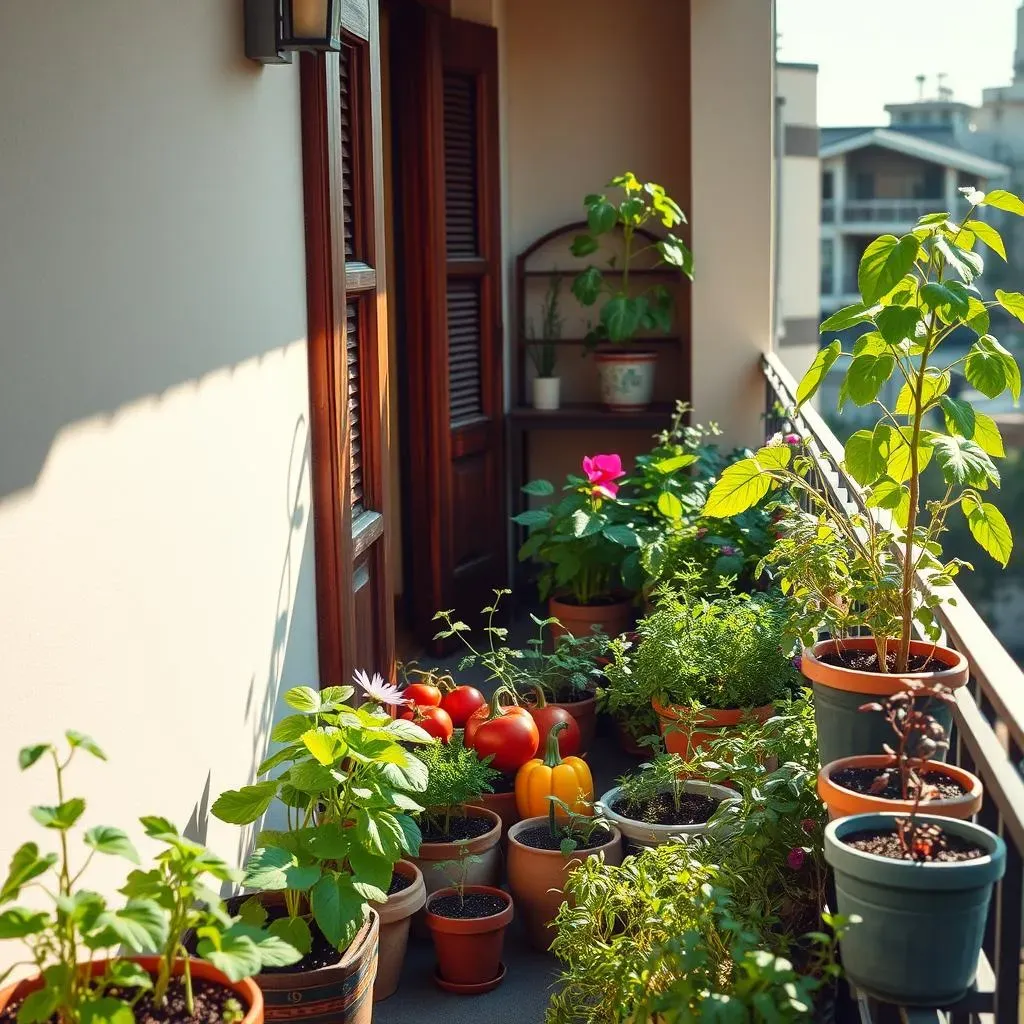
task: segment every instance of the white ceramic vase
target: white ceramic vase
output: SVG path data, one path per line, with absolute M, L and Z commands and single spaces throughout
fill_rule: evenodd
M 560 408 L 560 377 L 535 377 L 532 382 L 533 408 L 540 410 L 552 411 Z

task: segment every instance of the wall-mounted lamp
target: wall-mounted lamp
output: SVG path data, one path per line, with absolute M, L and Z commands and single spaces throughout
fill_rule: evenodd
M 246 56 L 261 63 L 290 63 L 292 51 L 300 50 L 321 51 L 339 50 L 341 46 L 341 0 L 244 0 Z

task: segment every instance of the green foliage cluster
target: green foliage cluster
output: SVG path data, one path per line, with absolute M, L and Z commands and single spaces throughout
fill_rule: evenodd
M 984 267 L 981 244 L 1006 260 L 1001 236 L 977 214 L 985 206 L 1024 217 L 1024 201 L 1002 189 L 986 193 L 963 187 L 969 210 L 959 223 L 946 211 L 926 215 L 904 236 L 882 235 L 866 248 L 857 271 L 861 301 L 830 316 L 821 326 L 823 333 L 869 324 L 849 353 L 838 339 L 822 349 L 798 387 L 798 404 L 811 399 L 834 364 L 847 358 L 838 400 L 877 408 L 879 418 L 873 429 L 857 430 L 845 443 L 841 468 L 860 486 L 869 514 L 846 516 L 816 473 L 820 458 L 804 446 L 794 454 L 786 444 L 769 445 L 725 470 L 704 506 L 707 515 L 726 519 L 746 510 L 780 487 L 807 498 L 814 507 L 821 530 L 838 533 L 849 550 L 843 572 L 825 581 L 825 592 L 807 593 L 804 605 L 825 612 L 834 634 L 866 626 L 876 640 L 881 667 L 891 641 L 897 645 L 896 671 L 906 671 L 916 624 L 938 640 L 940 629 L 934 613 L 943 600 L 942 590 L 966 564 L 956 558 L 944 562 L 941 540 L 949 513 L 959 508 L 975 541 L 1004 567 L 1012 551 L 1012 534 L 1004 515 L 985 496 L 1002 481 L 994 460 L 1004 457 L 1003 443 L 995 422 L 965 399 L 950 394 L 954 375 L 962 375 L 969 385 L 990 399 L 1009 391 L 1016 402 L 1021 394 L 1021 374 L 1015 359 L 990 332 L 989 308 L 997 306 L 1024 323 L 1024 293 L 996 290 L 994 300 L 985 301 L 977 285 Z M 961 329 L 977 337 L 966 355 L 954 359 L 944 351 L 944 342 Z M 941 479 L 940 497 L 923 502 L 922 478 L 929 469 Z M 903 384 L 891 408 L 882 398 L 883 388 L 893 376 Z M 919 573 L 927 575 L 933 589 L 919 591 L 914 584 Z
M 447 835 L 452 817 L 459 815 L 466 805 L 493 791 L 493 784 L 500 774 L 489 766 L 490 757 L 482 761 L 475 750 L 466 747 L 460 730 L 455 733 L 448 744 L 436 740 L 419 750 L 419 757 L 428 770 L 426 787 L 418 797 L 423 806 L 422 817 L 437 831 Z
M 283 806 L 287 829 L 260 831 L 243 880 L 250 889 L 283 892 L 287 916 L 273 921 L 269 929 L 305 953 L 311 949 L 313 922 L 334 948 L 345 950 L 363 924 L 371 902 L 385 901 L 395 861 L 418 852 L 421 836 L 413 815 L 422 809 L 413 794 L 424 792 L 428 783 L 427 767 L 405 745 L 432 743 L 431 737 L 413 722 L 392 719 L 380 706 L 372 703 L 356 708 L 345 703 L 353 696 L 353 687 L 328 687 L 320 691 L 304 685 L 290 689 L 283 698 L 295 712 L 277 723 L 270 738 L 284 746 L 258 766 L 260 776 L 287 765 L 277 776 L 220 795 L 210 810 L 218 819 L 243 826 L 261 818 L 275 801 Z M 257 897 L 246 904 L 243 912 L 255 923 L 267 916 Z
M 642 808 L 645 804 L 663 794 L 670 794 L 677 811 L 680 809 L 682 797 L 686 791 L 686 762 L 679 754 L 672 754 L 662 751 L 648 761 L 616 781 L 621 795 L 627 806 L 635 810 Z
M 555 639 L 548 650 L 545 631 L 558 624 L 558 618 L 552 617 L 542 619 L 532 614 L 531 618 L 538 628 L 538 635 L 529 641 L 523 656 L 524 679 L 539 684 L 547 699 L 554 702 L 568 702 L 583 698 L 593 691 L 602 675 L 601 668 L 610 639 L 596 627 L 589 635 L 575 636 L 570 633 L 564 633 Z
M 135 1024 L 134 1006 L 147 994 L 155 1006 L 164 1006 L 176 964 L 181 963 L 187 1009 L 195 1013 L 185 934 L 191 930 L 198 938 L 197 954 L 237 982 L 269 966 L 285 966 L 298 960 L 301 952 L 282 937 L 229 916 L 214 885 L 238 881 L 242 875 L 200 844 L 183 837 L 168 820 L 154 815 L 140 818 L 145 834 L 160 845 L 152 867 L 143 870 L 138 852 L 127 833 L 113 826 L 98 825 L 85 830 L 81 839 L 88 852 L 79 863 L 72 855 L 70 838 L 87 805 L 84 799 L 66 795 L 66 772 L 79 750 L 106 761 L 101 748 L 87 735 L 70 729 L 66 754 L 49 744 L 37 744 L 20 750 L 19 765 L 25 771 L 44 758 L 54 763 L 57 804 L 31 808 L 31 817 L 57 840 L 58 852 L 43 852 L 35 842 L 25 842 L 14 853 L 0 893 L 0 939 L 20 940 L 28 956 L 3 971 L 0 982 L 19 966 L 31 964 L 42 978 L 42 986 L 26 996 L 17 1009 L 18 1024 L 45 1024 L 55 1018 L 62 1024 Z M 119 857 L 135 865 L 120 892 L 127 899 L 116 903 L 80 884 L 95 855 Z M 123 954 L 155 953 L 160 965 L 154 977 Z M 105 967 L 93 975 L 79 965 L 94 958 L 107 960 Z M 43 910 L 35 893 L 42 893 L 53 908 Z M 14 904 L 25 892 L 30 895 L 30 906 Z M 242 1006 L 235 1004 L 237 1020 L 243 1016 Z

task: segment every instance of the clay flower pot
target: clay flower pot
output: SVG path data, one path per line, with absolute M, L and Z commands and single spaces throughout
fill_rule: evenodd
M 874 650 L 874 641 L 870 636 L 837 640 L 826 640 L 804 650 L 801 659 L 801 672 L 812 683 L 820 760 L 824 764 L 843 758 L 880 750 L 892 737 L 891 729 L 881 713 L 860 712 L 860 706 L 870 701 L 883 699 L 907 688 L 907 680 L 940 685 L 952 690 L 964 685 L 969 675 L 968 661 L 959 652 L 923 641 L 912 641 L 911 655 L 930 656 L 946 667 L 942 671 L 900 674 L 867 672 L 829 664 L 819 657 L 834 650 Z M 952 724 L 952 710 L 942 701 L 930 701 L 929 711 L 948 733 Z M 898 644 L 893 640 L 890 650 Z
M 616 718 L 614 724 L 615 732 L 619 747 L 623 752 L 631 756 L 646 758 L 652 754 L 651 748 L 641 746 L 631 730 L 627 726 L 623 719 Z
M 385 903 L 372 905 L 380 918 L 378 969 L 373 988 L 373 1002 L 387 999 L 397 989 L 405 957 L 412 915 L 424 906 L 426 895 L 422 874 L 414 863 L 404 860 L 395 863 L 394 871 L 412 881 L 411 885 L 389 896 Z
M 233 982 L 206 961 L 191 959 L 190 964 L 190 974 L 193 979 L 200 979 L 220 985 L 234 993 L 247 1010 L 241 1024 L 264 1024 L 264 1002 L 261 990 L 252 979 Z M 42 977 L 36 976 L 12 984 L 0 989 L 0 1014 L 9 1004 L 23 1000 L 26 996 L 42 987 Z M 116 960 L 131 960 L 152 975 L 156 976 L 160 965 L 160 958 L 153 956 L 119 957 Z M 91 961 L 90 969 L 93 976 L 106 970 L 109 959 Z M 179 976 L 184 968 L 184 959 L 175 962 L 173 975 Z
M 891 799 L 850 790 L 832 781 L 832 776 L 848 768 L 868 768 L 880 771 L 896 764 L 895 758 L 883 754 L 853 756 L 832 761 L 820 770 L 817 785 L 819 795 L 828 808 L 830 819 L 835 819 L 857 814 L 895 812 L 908 815 L 913 809 L 913 800 Z M 981 807 L 983 796 L 982 782 L 971 773 L 957 766 L 938 762 L 930 762 L 926 771 L 940 774 L 960 784 L 966 792 L 960 797 L 932 799 L 921 804 L 921 811 L 931 816 L 946 817 L 965 820 L 973 817 Z
M 552 924 L 565 898 L 562 890 L 568 873 L 587 857 L 602 856 L 606 864 L 617 865 L 623 861 L 622 835 L 617 828 L 610 824 L 612 836 L 606 843 L 592 849 L 575 851 L 567 856 L 560 851 L 533 848 L 520 842 L 516 835 L 539 825 L 548 826 L 548 817 L 534 817 L 522 820 L 509 830 L 508 871 L 509 887 L 516 905 L 523 919 L 531 942 L 538 949 L 547 951 L 556 935 Z
M 467 855 L 481 858 L 467 866 L 467 883 L 473 885 L 496 886 L 500 884 L 501 864 L 501 854 L 499 843 L 502 832 L 502 822 L 497 813 L 484 807 L 469 806 L 464 809 L 467 817 L 482 817 L 491 822 L 491 827 L 486 833 L 465 843 L 459 842 L 423 842 L 417 857 L 410 858 L 421 870 L 427 896 L 451 884 L 446 872 L 452 861 L 458 861 L 464 847 Z
M 490 810 L 497 815 L 501 822 L 502 835 L 501 840 L 501 849 L 507 848 L 507 830 L 520 819 L 516 804 L 514 788 L 508 792 L 489 793 L 482 796 L 478 801 L 474 801 L 471 806 L 480 807 Z
M 567 702 L 550 702 L 551 706 L 563 709 L 575 719 L 580 731 L 580 745 L 578 753 L 583 754 L 587 752 L 593 741 L 596 729 L 597 712 L 596 707 L 596 698 L 592 693 L 582 700 Z
M 709 746 L 711 742 L 725 735 L 746 720 L 751 718 L 762 724 L 774 715 L 774 704 L 768 704 L 752 709 L 723 709 L 703 708 L 695 719 L 691 710 L 671 705 L 663 705 L 653 698 L 652 706 L 657 714 L 666 749 L 670 753 L 678 754 L 685 760 L 691 759 Z
M 633 615 L 632 603 L 627 599 L 617 600 L 602 604 L 586 605 L 577 605 L 552 597 L 549 601 L 549 615 L 558 618 L 562 628 L 551 626 L 550 637 L 555 641 L 566 632 L 576 637 L 585 637 L 591 635 L 592 626 L 597 626 L 611 639 L 630 629 Z
M 502 889 L 488 886 L 464 886 L 464 895 L 484 894 L 500 898 L 506 904 L 500 912 L 481 917 L 450 917 L 433 912 L 432 908 L 442 897 L 459 895 L 455 888 L 443 888 L 432 894 L 426 905 L 426 920 L 432 936 L 438 963 L 435 979 L 440 986 L 450 991 L 472 994 L 486 991 L 500 983 L 505 974 L 501 959 L 505 931 L 513 916 L 513 901 Z

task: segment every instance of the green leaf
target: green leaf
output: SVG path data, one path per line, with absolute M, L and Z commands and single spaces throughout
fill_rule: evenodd
M 889 380 L 896 366 L 896 360 L 891 354 L 880 355 L 862 354 L 852 360 L 843 383 L 844 390 L 857 405 L 864 406 L 872 403 L 885 383 Z
M 52 748 L 49 744 L 39 744 L 23 748 L 19 751 L 18 758 L 19 766 L 21 770 L 25 770 L 35 764 L 39 759 L 42 756 Z
M 389 888 L 391 880 L 394 862 L 388 857 L 376 854 L 359 846 L 352 848 L 349 862 L 358 880 L 385 891 Z
M 542 497 L 552 495 L 555 489 L 552 483 L 546 480 L 539 479 L 531 481 L 522 487 L 522 491 L 529 495 Z
M 289 761 L 294 761 L 305 754 L 304 748 L 300 748 L 293 745 L 289 745 L 278 751 L 261 762 L 257 769 L 256 775 L 264 775 L 280 765 Z
M 952 398 L 944 394 L 940 399 L 940 404 L 943 410 L 947 431 L 951 433 L 956 433 L 967 438 L 973 438 L 976 427 L 976 413 L 972 405 L 965 400 Z
M 902 527 L 906 527 L 909 519 L 910 497 L 909 489 L 905 484 L 901 484 L 890 478 L 884 477 L 875 482 L 872 487 L 866 503 L 870 507 L 877 507 L 891 511 L 896 522 Z
M 915 306 L 894 305 L 885 307 L 879 311 L 875 319 L 878 330 L 887 344 L 896 345 L 902 340 L 914 337 L 915 329 L 921 318 L 921 310 Z
M 614 524 L 606 527 L 602 530 L 603 536 L 614 543 L 627 548 L 635 548 L 639 546 L 639 538 L 635 531 L 629 526 L 622 524 Z
M 258 895 L 253 895 L 244 901 L 238 909 L 238 916 L 241 921 L 255 927 L 261 927 L 266 923 L 268 914 Z
M 581 258 L 592 254 L 599 249 L 600 244 L 596 238 L 588 234 L 580 234 L 575 236 L 570 246 L 570 251 L 573 256 Z
M 277 792 L 278 784 L 275 780 L 270 780 L 237 790 L 227 791 L 219 796 L 211 808 L 211 813 L 220 820 L 233 824 L 242 825 L 251 823 L 263 815 L 269 807 Z
M 0 892 L 0 901 L 5 902 L 17 897 L 23 886 L 43 874 L 57 862 L 58 858 L 54 852 L 41 856 L 38 847 L 35 843 L 29 842 L 24 844 L 15 851 L 11 859 L 7 878 Z
M 289 966 L 302 958 L 303 951 L 288 940 L 280 931 L 272 929 L 265 930 L 240 922 L 235 922 L 222 935 L 220 939 L 221 952 L 229 949 L 235 938 L 247 938 L 253 943 L 259 953 L 261 968 Z
M 1013 543 L 1011 530 L 1005 518 L 997 507 L 989 503 L 972 502 L 963 504 L 971 532 L 976 541 L 991 557 L 1005 568 L 1012 552 Z
M 603 286 L 603 277 L 601 271 L 596 267 L 588 267 L 575 277 L 571 289 L 573 294 L 582 305 L 587 306 L 593 305 L 601 293 Z
M 863 334 L 856 340 L 852 353 L 854 357 L 864 354 L 879 355 L 889 353 L 889 346 L 878 331 L 870 331 Z
M 920 288 L 920 295 L 922 300 L 927 307 L 934 310 L 950 310 L 960 316 L 967 316 L 969 312 L 969 302 L 962 294 L 943 283 L 933 282 L 928 282 Z
M 513 521 L 520 525 L 531 527 L 544 526 L 548 524 L 551 520 L 551 513 L 543 509 L 529 509 L 512 517 Z
M 394 738 L 396 742 L 426 744 L 432 742 L 434 738 L 421 727 L 412 721 L 397 719 L 387 725 L 386 730 L 389 735 Z
M 980 255 L 969 251 L 953 243 L 943 235 L 935 235 L 934 243 L 936 248 L 940 253 L 948 266 L 955 270 L 958 275 L 965 283 L 970 284 L 983 270 L 983 261 Z
M 30 910 L 20 907 L 14 907 L 0 913 L 0 940 L 20 938 L 38 933 L 48 926 L 50 919 L 47 914 Z
M 314 795 L 329 793 L 337 788 L 339 781 L 338 776 L 332 768 L 318 763 L 306 761 L 296 764 L 288 770 L 287 777 L 288 783 L 303 793 Z
M 951 378 L 949 371 L 941 372 L 936 369 L 928 368 L 921 387 L 921 409 L 926 410 L 950 388 Z M 914 416 L 916 407 L 916 388 L 911 388 L 910 384 L 905 382 L 902 387 L 898 397 L 895 409 L 895 415 Z
M 1007 260 L 1006 250 L 1002 237 L 994 227 L 986 222 L 975 219 L 965 222 L 964 227 L 971 232 L 1005 261 Z
M 678 521 L 682 518 L 683 512 L 683 505 L 680 499 L 675 495 L 668 491 L 663 491 L 659 496 L 657 500 L 656 506 L 660 514 L 674 522 Z
M 113 996 L 102 996 L 94 998 L 86 998 L 80 1006 L 79 1015 L 80 1024 L 134 1024 L 135 1016 L 130 1005 L 123 1000 Z
M 331 765 L 343 757 L 347 749 L 343 734 L 338 728 L 331 726 L 311 729 L 304 733 L 300 739 L 315 759 L 322 765 Z
M 139 964 L 131 960 L 123 959 L 117 959 L 108 963 L 107 976 L 111 982 L 119 986 L 124 986 L 146 991 L 153 988 L 153 977 Z
M 942 470 L 946 482 L 961 486 L 987 487 L 990 482 L 999 485 L 999 474 L 990 458 L 976 442 L 956 435 L 932 434 L 930 439 L 936 460 Z
M 99 747 L 93 739 L 88 735 L 75 730 L 66 730 L 65 735 L 70 745 L 74 748 L 80 747 L 101 760 L 107 760 L 105 753 Z
M 149 899 L 130 899 L 122 908 L 104 911 L 98 915 L 89 933 L 90 948 L 101 949 L 122 943 L 137 953 L 160 948 L 167 941 L 169 925 L 169 913 L 154 901 Z
M 819 326 L 820 333 L 836 332 L 843 331 L 860 323 L 871 321 L 871 312 L 862 302 L 842 308 L 830 316 Z
M 981 204 L 982 205 L 1005 211 L 1018 216 L 1024 216 L 1024 202 L 1014 194 L 1002 189 L 996 189 L 986 194 Z
M 270 846 L 256 849 L 248 859 L 243 884 L 246 888 L 258 890 L 279 891 L 288 888 L 288 869 L 297 866 L 297 859 L 294 854 L 282 848 Z
M 311 903 L 314 919 L 327 940 L 337 949 L 344 950 L 351 942 L 363 922 L 365 911 L 365 902 L 355 890 L 349 877 L 344 875 L 325 875 L 312 890 Z
M 99 825 L 87 830 L 84 836 L 84 843 L 99 852 L 110 855 L 123 857 L 136 864 L 140 863 L 138 852 L 124 831 L 116 827 Z
M 799 383 L 796 396 L 798 408 L 807 401 L 817 392 L 830 369 L 842 353 L 842 349 L 840 340 L 835 340 L 817 353 L 814 360 Z
M 1003 308 L 1014 317 L 1020 321 L 1024 322 L 1024 294 L 1017 292 L 1007 292 L 1001 289 L 996 289 L 995 294 L 995 298 Z
M 597 235 L 603 234 L 613 230 L 617 222 L 618 217 L 616 208 L 604 198 L 589 206 L 587 213 L 588 226 L 592 234 Z
M 268 927 L 268 931 L 288 944 L 304 955 L 310 951 L 312 943 L 312 936 L 308 925 L 302 917 L 283 917 L 272 921 Z
M 303 713 L 315 713 L 320 711 L 321 705 L 320 694 L 310 686 L 299 686 L 289 689 L 284 696 L 285 702 L 294 709 Z
M 1001 458 L 1005 456 L 1005 450 L 999 429 L 994 420 L 986 414 L 975 411 L 975 427 L 972 439 L 989 455 Z
M 297 741 L 310 726 L 310 720 L 306 715 L 294 714 L 286 717 L 277 723 L 271 733 L 272 742 L 291 743 Z
M 401 833 L 401 846 L 407 855 L 414 857 L 419 855 L 422 836 L 418 823 L 408 814 L 399 813 L 394 815 Z M 624 566 L 628 563 L 628 559 L 623 562 Z
M 609 299 L 601 309 L 600 320 L 607 330 L 609 339 L 614 342 L 621 342 L 629 339 L 636 333 L 640 325 L 640 308 L 635 299 L 619 294 Z
M 38 806 L 30 809 L 30 813 L 34 820 L 45 827 L 63 831 L 71 828 L 85 810 L 85 801 L 80 798 L 72 798 L 59 805 L 55 806 Z
M 1013 356 L 991 335 L 985 335 L 977 340 L 968 353 L 964 366 L 965 378 L 980 392 L 990 398 L 995 398 L 1009 387 L 1015 401 L 1020 398 L 1021 380 L 1020 371 Z
M 868 245 L 862 257 L 858 270 L 858 285 L 864 304 L 870 306 L 894 289 L 914 265 L 918 249 L 918 241 L 912 233 L 899 238 L 892 235 L 883 235 Z
M 754 459 L 748 458 L 729 465 L 723 470 L 720 478 L 709 494 L 703 509 L 703 514 L 713 518 L 728 518 L 746 510 L 762 499 L 771 489 L 773 485 L 772 478 L 764 472 Z
M 862 486 L 868 486 L 885 473 L 885 462 L 875 445 L 872 432 L 867 430 L 858 430 L 848 439 L 845 446 L 844 467 L 856 482 Z
M 199 930 L 203 936 L 197 946 L 199 956 L 210 963 L 233 981 L 239 981 L 260 973 L 263 963 L 258 946 L 249 935 L 240 931 L 224 933 L 216 936 L 216 943 L 209 929 L 204 928 Z
M 54 986 L 48 985 L 27 995 L 20 1005 L 17 1012 L 17 1024 L 42 1024 L 49 1021 L 57 1009 L 60 1000 L 61 990 Z
M 912 428 L 908 426 L 902 427 L 898 431 L 884 423 L 878 423 L 873 432 L 873 443 L 876 447 L 877 457 L 881 459 L 888 475 L 900 483 L 910 479 L 912 472 Z M 922 472 L 930 462 L 933 453 L 930 445 L 922 438 L 918 445 L 918 473 Z

